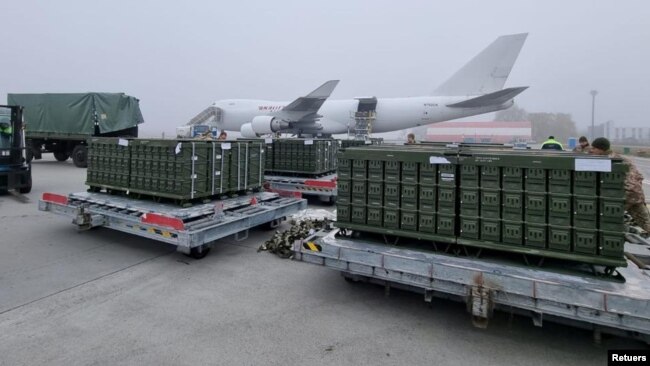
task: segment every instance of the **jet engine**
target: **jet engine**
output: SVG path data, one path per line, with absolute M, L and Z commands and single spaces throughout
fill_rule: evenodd
M 256 134 L 267 134 L 279 131 L 288 128 L 289 124 L 272 116 L 257 116 L 252 119 L 251 125 Z
M 258 136 L 253 129 L 252 124 L 250 123 L 246 123 L 241 126 L 240 131 L 242 137 L 247 138 L 257 138 Z

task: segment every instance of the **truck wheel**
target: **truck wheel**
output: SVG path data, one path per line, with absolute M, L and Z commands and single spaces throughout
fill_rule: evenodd
M 78 145 L 73 148 L 72 156 L 73 162 L 76 167 L 82 168 L 86 168 L 87 166 L 87 147 L 84 145 Z
M 190 254 L 188 256 L 192 258 L 197 260 L 202 259 L 209 253 L 211 248 L 206 246 L 204 247 L 195 247 L 191 248 Z
M 67 152 L 55 152 L 53 153 L 56 160 L 62 162 L 66 161 L 70 156 Z
M 25 186 L 20 188 L 19 191 L 22 194 L 26 194 L 31 192 L 32 188 L 32 181 L 31 174 L 29 178 L 28 176 L 27 185 Z

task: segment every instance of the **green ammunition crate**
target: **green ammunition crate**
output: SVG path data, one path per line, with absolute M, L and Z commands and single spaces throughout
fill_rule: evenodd
M 406 161 L 401 164 L 401 183 L 418 184 L 418 162 Z
M 380 160 L 369 160 L 368 163 L 368 179 L 374 181 L 383 181 L 384 177 L 384 162 Z
M 528 192 L 538 192 L 547 193 L 547 170 L 542 168 L 529 168 L 525 170 L 525 175 L 524 179 L 525 185 L 525 190 Z
M 386 182 L 384 184 L 384 199 L 389 200 L 395 201 L 399 202 L 401 191 L 400 184 L 398 183 Z
M 426 185 L 433 185 L 437 184 L 438 165 L 426 163 L 420 163 L 419 170 L 419 183 Z
M 419 184 L 419 189 L 419 198 L 418 196 L 420 202 L 423 202 L 435 205 L 437 194 L 437 187 L 434 185 Z
M 460 214 L 464 216 L 471 217 L 479 217 L 480 196 L 478 188 L 472 188 L 460 187 Z
M 383 225 L 385 228 L 392 229 L 399 229 L 400 221 L 400 217 L 399 210 L 391 207 L 384 207 Z
M 400 212 L 400 229 L 405 230 L 413 231 L 417 231 L 418 219 L 418 214 L 416 210 L 411 210 L 401 209 Z
M 414 211 L 418 209 L 418 184 L 409 184 L 403 183 L 401 186 L 401 208 L 407 210 L 414 210 Z
M 367 214 L 366 216 L 367 213 L 365 205 L 351 205 L 350 212 L 351 210 L 351 221 L 352 223 L 361 224 L 366 224 Z
M 489 219 L 484 216 L 480 221 L 481 227 L 480 236 L 481 240 L 496 242 L 501 242 L 501 221 L 497 219 Z
M 529 247 L 533 247 L 542 249 L 546 248 L 548 240 L 548 229 L 547 225 L 543 224 L 533 224 L 527 223 L 525 226 L 525 230 L 524 245 Z
M 343 204 L 337 201 L 337 217 L 336 219 L 338 223 L 349 223 L 351 218 L 350 205 Z
M 501 189 L 501 174 L 499 166 L 480 166 L 480 187 L 484 189 Z
M 594 229 L 583 229 L 577 228 L 573 230 L 574 236 L 574 247 L 573 251 L 577 253 L 587 254 L 591 254 L 595 255 L 597 253 L 598 245 L 598 231 Z
M 383 208 L 381 207 L 375 207 L 367 206 L 367 224 L 370 225 L 378 227 L 382 227 L 383 223 Z
M 422 232 L 431 233 L 435 233 L 436 229 L 436 214 L 433 212 L 424 212 L 420 210 L 418 214 L 418 231 Z
M 457 165 L 451 164 L 442 164 L 438 166 L 438 179 L 437 184 L 440 186 L 447 186 L 456 187 L 456 178 L 457 176 L 456 171 Z
M 452 214 L 443 214 L 439 213 L 436 217 L 436 223 L 437 221 L 436 229 L 436 233 L 441 235 L 454 236 L 456 235 L 456 216 Z
M 436 211 L 436 204 L 434 203 L 429 202 L 425 201 L 420 201 L 418 206 L 418 210 L 421 212 L 426 213 L 435 213 Z
M 573 178 L 573 194 L 578 195 L 593 196 L 597 195 L 598 172 L 579 171 L 575 171 Z
M 598 214 L 598 199 L 594 196 L 577 196 L 573 196 L 573 222 L 575 227 L 579 228 L 596 230 Z
M 572 234 L 573 229 L 571 227 L 550 225 L 548 229 L 548 248 L 554 250 L 567 252 L 571 251 L 572 246 L 573 232 Z
M 367 198 L 367 188 L 366 179 L 362 180 L 354 179 L 352 182 L 352 194 L 351 199 L 353 204 L 365 205 Z
M 603 256 L 619 258 L 623 256 L 625 239 L 624 234 L 620 232 L 600 231 L 599 235 L 600 243 L 600 247 L 599 254 Z
M 352 185 L 350 180 L 344 179 L 337 179 L 337 204 L 349 205 L 351 203 L 351 199 Z
M 525 205 L 524 209 L 525 213 L 525 222 L 532 224 L 543 224 L 548 222 L 546 217 L 547 205 L 547 193 L 535 193 L 525 192 Z
M 209 186 L 211 195 L 220 195 L 225 194 L 231 191 L 230 183 L 231 163 L 230 157 L 231 157 L 230 151 L 222 149 L 222 142 L 212 141 L 210 144 L 210 157 L 207 166 L 207 175 L 209 178 Z M 228 148 L 228 143 L 224 146 Z
M 548 203 L 549 207 L 549 224 L 557 226 L 572 226 L 571 219 L 572 207 L 572 196 L 564 194 L 550 194 Z
M 520 221 L 514 221 L 502 220 L 502 242 L 504 243 L 516 245 L 523 245 L 524 241 L 524 223 Z
M 368 161 L 366 160 L 358 159 L 354 159 L 352 162 L 352 175 L 353 179 L 367 179 L 367 165 Z
M 598 226 L 601 230 L 613 232 L 624 232 L 624 224 L 623 217 L 625 209 L 625 199 L 605 198 L 599 198 L 599 224 Z
M 501 218 L 501 190 L 482 189 L 480 192 L 481 205 L 480 203 L 481 213 L 482 217 L 487 217 L 497 219 Z
M 564 169 L 550 169 L 548 173 L 548 189 L 549 193 L 567 194 L 567 195 L 572 193 L 572 171 Z
M 504 190 L 502 199 L 503 203 L 502 217 L 504 220 L 515 221 L 523 221 L 523 208 L 524 204 L 522 191 L 510 191 Z
M 519 167 L 504 166 L 502 169 L 502 188 L 505 190 L 515 190 L 520 191 L 524 189 L 524 169 Z
M 399 161 L 385 161 L 384 166 L 384 180 L 387 182 L 399 182 L 401 178 L 400 176 L 401 170 Z
M 475 165 L 459 165 L 460 175 L 460 186 L 466 188 L 478 188 L 479 184 L 479 167 Z
M 338 179 L 348 179 L 352 178 L 352 160 L 340 157 L 338 157 L 337 160 L 337 173 Z
M 473 216 L 468 216 L 460 215 L 460 237 L 464 238 L 473 239 L 479 239 L 480 235 L 481 228 L 480 223 L 480 218 Z
M 437 212 L 445 214 L 456 214 L 456 201 L 457 197 L 456 188 L 454 187 L 440 186 L 438 189 L 438 207 Z

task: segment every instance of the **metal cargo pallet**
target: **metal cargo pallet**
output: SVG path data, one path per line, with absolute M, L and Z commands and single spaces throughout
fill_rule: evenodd
M 635 338 L 650 343 L 650 271 L 641 269 L 630 261 L 628 267 L 617 269 L 626 281 L 621 282 L 571 274 L 551 272 L 538 268 L 517 266 L 511 264 L 478 259 L 448 256 L 415 249 L 408 249 L 376 244 L 365 240 L 337 237 L 338 229 L 320 231 L 310 238 L 294 243 L 295 259 L 341 271 L 346 280 L 371 282 L 384 285 L 387 295 L 391 287 L 402 288 L 424 294 L 425 301 L 431 302 L 434 296 L 459 300 L 466 303 L 475 326 L 486 327 L 494 309 L 515 312 L 532 317 L 534 325 L 542 327 L 543 319 L 594 330 L 594 340 L 599 341 L 602 332 Z
M 276 175 L 267 175 L 264 177 L 266 181 L 271 189 L 293 192 L 298 192 L 307 195 L 316 195 L 325 198 L 329 198 L 331 202 L 337 195 L 337 175 L 334 173 L 322 177 L 314 178 L 295 177 Z
M 70 217 L 81 231 L 102 226 L 143 237 L 175 245 L 179 251 L 199 259 L 205 256 L 215 240 L 232 235 L 239 241 L 247 238 L 249 229 L 262 224 L 269 224 L 273 227 L 278 225 L 286 216 L 306 208 L 307 200 L 294 197 L 283 197 L 277 193 L 264 192 L 223 200 L 218 200 L 188 208 L 182 208 L 178 206 L 98 193 L 83 192 L 64 195 L 44 193 L 39 203 L 39 210 Z

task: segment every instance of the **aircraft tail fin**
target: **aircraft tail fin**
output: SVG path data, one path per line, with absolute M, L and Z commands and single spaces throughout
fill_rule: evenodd
M 452 104 L 447 105 L 447 107 L 458 108 L 475 108 L 495 105 L 499 105 L 505 103 L 528 88 L 529 87 L 514 87 L 500 90 L 487 94 L 482 95 L 477 97 L 460 102 Z
M 480 95 L 494 92 L 502 89 L 527 37 L 527 33 L 507 35 L 498 38 L 491 44 L 467 63 L 449 79 L 441 85 L 434 91 L 434 95 L 443 96 L 461 96 Z

